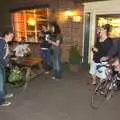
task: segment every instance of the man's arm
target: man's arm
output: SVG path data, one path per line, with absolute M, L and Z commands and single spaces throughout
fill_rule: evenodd
M 56 41 L 48 40 L 48 44 L 49 43 L 55 46 L 60 46 L 61 41 L 61 37 L 62 36 L 58 35 L 57 34 Z
M 114 42 L 113 40 L 111 44 L 109 44 L 109 48 L 108 55 L 107 55 L 110 59 L 116 56 L 118 51 L 117 48 L 118 44 L 120 44 L 120 40 L 118 43 L 118 40 L 114 40 Z
M 105 44 L 103 50 L 104 48 L 104 56 L 99 60 L 101 61 L 105 61 L 110 60 L 113 56 L 113 49 L 114 51 L 113 41 L 110 39 L 109 39 L 105 41 Z
M 5 50 L 6 50 L 5 46 L 5 42 L 2 40 L 0 40 L 0 59 L 3 60 L 5 55 Z

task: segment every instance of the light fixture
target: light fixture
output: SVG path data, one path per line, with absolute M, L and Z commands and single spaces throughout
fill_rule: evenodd
M 70 17 L 74 16 L 73 15 L 73 11 L 69 10 L 65 11 L 65 16 Z
M 29 18 L 27 22 L 29 24 L 27 25 L 34 26 L 35 26 L 36 22 L 35 19 L 31 18 Z
M 73 21 L 76 22 L 81 22 L 82 21 L 82 17 L 80 16 L 73 16 Z

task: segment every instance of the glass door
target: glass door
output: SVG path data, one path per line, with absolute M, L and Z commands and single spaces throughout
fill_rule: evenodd
M 83 63 L 84 67 L 87 68 L 89 67 L 88 63 L 89 49 L 89 41 L 90 27 L 90 13 L 85 13 L 85 21 L 84 34 L 84 50 Z

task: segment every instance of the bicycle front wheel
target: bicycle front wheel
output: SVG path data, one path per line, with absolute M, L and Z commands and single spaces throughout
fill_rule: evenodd
M 107 84 L 108 86 L 108 81 L 106 80 L 104 80 L 99 83 L 98 84 L 93 92 L 91 96 L 91 107 L 93 108 L 97 108 L 106 101 L 106 93 L 107 95 L 106 88 Z

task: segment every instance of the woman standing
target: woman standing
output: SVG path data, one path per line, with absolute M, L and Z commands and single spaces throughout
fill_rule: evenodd
M 44 63 L 43 61 L 43 66 L 45 70 L 45 73 L 48 74 L 49 74 L 49 73 L 51 69 L 50 54 L 50 50 L 51 44 L 47 42 L 49 41 L 47 41 L 50 37 L 50 33 L 47 26 L 46 25 L 42 25 L 41 28 L 41 36 L 40 49 L 40 53 L 42 56 L 44 60 L 43 59 Z
M 50 41 L 49 39 L 48 41 L 51 45 L 51 56 L 53 71 L 53 75 L 52 79 L 53 79 L 57 80 L 62 78 L 61 69 L 61 52 L 60 47 L 62 43 L 62 37 L 60 28 L 56 22 L 52 22 L 54 23 L 50 23 L 51 33 Z

